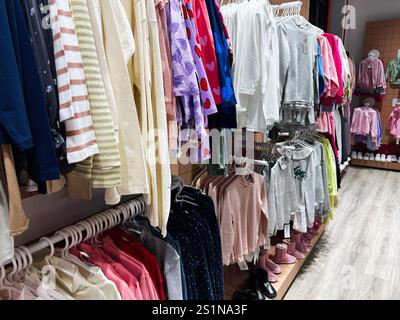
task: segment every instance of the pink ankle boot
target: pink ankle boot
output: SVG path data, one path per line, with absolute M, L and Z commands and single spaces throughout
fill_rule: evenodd
M 302 234 L 300 233 L 294 233 L 292 236 L 293 241 L 295 244 L 296 251 L 297 250 L 301 252 L 301 253 L 306 254 L 306 253 L 310 252 L 310 250 L 304 242 L 303 243 Z
M 290 240 L 289 239 L 285 239 L 284 242 L 287 245 L 288 249 L 288 253 L 293 256 L 298 260 L 304 259 L 305 257 L 302 253 L 297 250 L 296 249 L 296 244 Z
M 315 235 L 313 234 L 309 231 L 308 232 L 303 235 L 303 236 L 306 240 L 311 241 L 314 237 Z M 309 230 L 311 229 L 307 229 Z
M 277 277 L 270 269 L 266 267 L 264 270 L 266 270 L 268 274 L 268 282 L 272 283 L 276 283 L 278 282 L 278 278 Z
M 268 267 L 267 260 L 269 260 L 268 256 L 268 252 L 266 252 L 261 255 L 260 256 L 257 265 L 257 267 L 267 272 L 268 276 L 268 280 L 270 283 L 274 283 L 278 282 L 278 279 L 274 273 L 274 271 Z M 280 268 L 277 266 L 279 269 L 278 271 L 280 272 Z
M 282 243 L 283 244 L 277 244 L 277 245 L 275 249 L 275 254 L 273 258 L 273 262 L 274 262 L 277 264 L 295 264 L 297 261 L 297 259 L 293 256 L 289 254 L 288 253 L 288 247 L 287 245 Z
M 272 260 L 268 258 L 270 257 L 267 257 L 266 262 L 266 267 L 272 271 L 273 273 L 277 275 L 281 274 L 281 270 L 279 266 L 272 261 Z
M 307 229 L 307 233 L 313 236 L 315 236 L 319 233 L 318 232 L 313 226 L 313 228 L 309 228 Z

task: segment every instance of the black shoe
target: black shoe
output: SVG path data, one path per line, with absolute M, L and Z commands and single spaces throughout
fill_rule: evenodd
M 250 276 L 247 283 L 247 288 L 251 290 L 252 292 L 256 292 L 258 296 L 258 300 L 266 300 L 267 298 L 262 291 L 261 284 L 259 283 L 257 275 L 254 273 L 250 275 Z
M 268 273 L 264 270 L 260 268 L 259 267 L 256 271 L 255 276 L 259 285 L 259 289 L 262 293 L 265 296 L 269 299 L 274 299 L 277 295 L 277 293 L 275 289 L 272 285 L 268 280 Z
M 260 292 L 255 292 L 247 288 L 244 289 L 240 291 L 237 291 L 234 295 L 234 296 L 233 300 L 238 301 L 253 301 L 264 300 L 264 298 Z M 261 300 L 260 298 L 261 296 Z

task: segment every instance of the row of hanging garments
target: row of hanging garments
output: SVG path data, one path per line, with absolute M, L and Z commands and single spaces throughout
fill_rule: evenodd
M 19 189 L 47 194 L 58 192 L 67 185 L 70 198 L 91 200 L 93 189 L 105 189 L 105 203 L 111 205 L 119 203 L 123 195 L 144 194 L 149 205 L 149 217 L 152 225 L 160 228 L 165 236 L 171 203 L 169 191 L 171 186 L 170 156 L 179 157 L 181 145 L 191 139 L 201 143 L 190 152 L 191 159 L 197 161 L 210 159 L 208 128 L 236 128 L 236 101 L 231 78 L 232 53 L 227 32 L 218 3 L 213 0 L 130 1 L 46 0 L 0 0 L 0 21 L 3 32 L 1 38 L 4 48 L 1 53 L 0 106 L 0 140 L 4 157 L 8 159 L 5 172 L 7 182 L 4 186 L 13 205 L 10 209 L 10 235 L 20 234 L 28 228 L 29 222 L 22 208 Z
M 351 101 L 356 79 L 354 64 L 346 52 L 341 39 L 335 35 L 329 34 L 311 24 L 297 12 L 284 12 L 283 16 L 276 16 L 277 12 L 268 1 L 239 1 L 222 6 L 221 10 L 224 16 L 231 39 L 234 54 L 233 71 L 234 86 L 238 101 L 238 112 L 239 126 L 255 131 L 263 132 L 277 121 L 301 125 L 315 124 L 315 111 L 319 110 L 319 105 L 330 106 L 334 104 L 343 104 Z
M 6 269 L 1 264 L 0 283 L 0 299 L 13 300 L 224 300 L 224 281 L 222 263 L 220 232 L 211 199 L 195 189 L 183 186 L 183 182 L 176 176 L 173 180 L 174 199 L 171 217 L 168 226 L 168 235 L 164 238 L 159 229 L 152 227 L 144 212 L 138 213 L 145 207 L 143 201 L 132 200 L 102 213 L 56 232 L 54 237 L 49 238 L 45 237 L 39 240 L 39 251 L 22 246 L 16 249 L 15 255 Z M 65 245 L 55 247 L 61 240 Z
M 327 223 L 333 218 L 334 210 L 337 204 L 338 186 L 338 172 L 335 158 L 333 141 L 316 132 L 306 131 L 292 139 L 275 145 L 273 154 L 266 158 L 270 163 L 267 178 L 269 227 L 268 232 L 269 237 L 274 236 L 287 225 L 291 224 L 294 231 L 305 234 L 313 227 L 314 223 Z
M 353 111 L 353 115 L 352 120 L 350 131 L 352 135 L 352 144 L 355 145 L 358 143 L 362 143 L 366 145 L 369 150 L 374 151 L 379 150 L 381 146 L 383 136 L 383 132 L 380 114 L 379 110 L 375 107 L 375 100 L 371 98 L 367 98 L 364 102 L 363 106 L 355 108 Z
M 333 107 L 323 107 L 317 119 L 318 132 L 322 133 L 333 140 L 335 146 L 334 150 L 335 156 L 342 169 L 345 164 L 349 162 L 349 158 L 351 154 L 351 150 L 352 142 L 350 130 L 351 120 L 351 110 L 350 103 Z
M 239 262 L 247 261 L 251 261 L 258 255 L 259 247 L 264 245 L 266 240 L 268 224 L 268 206 L 267 195 L 264 176 L 248 169 L 246 161 L 240 165 L 240 160 L 236 160 L 236 165 L 231 168 L 228 176 L 208 176 L 207 170 L 202 170 L 192 183 L 199 188 L 212 199 L 215 209 L 218 222 L 221 232 L 223 261 L 224 265 L 228 265 Z
M 183 185 L 183 181 L 177 177 L 173 177 L 173 198 L 170 218 L 168 224 L 168 237 L 172 238 L 180 248 L 182 265 L 185 278 L 186 300 L 224 300 L 224 276 L 221 243 L 221 233 L 214 206 L 212 199 L 203 193 L 198 189 Z
M 334 150 L 335 146 L 333 140 L 314 132 L 308 131 L 290 140 L 280 143 L 269 145 L 268 151 L 256 157 L 261 160 L 235 159 L 235 163 L 228 171 L 228 176 L 209 176 L 207 169 L 202 170 L 193 180 L 192 185 L 198 187 L 213 200 L 221 232 L 223 262 L 225 266 L 235 263 L 251 262 L 258 259 L 259 251 L 267 242 L 269 238 L 276 236 L 278 231 L 283 231 L 286 225 L 292 225 L 293 230 L 300 233 L 307 233 L 308 229 L 312 228 L 315 222 L 327 222 L 333 218 L 333 213 L 337 203 L 338 188 L 340 184 L 340 170 Z M 255 164 L 255 169 L 250 169 L 250 164 Z

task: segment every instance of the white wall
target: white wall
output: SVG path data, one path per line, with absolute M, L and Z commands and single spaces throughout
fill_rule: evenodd
M 356 7 L 356 30 L 347 30 L 345 45 L 357 63 L 363 59 L 364 37 L 366 23 L 372 21 L 379 21 L 400 18 L 400 0 L 349 0 L 349 5 Z M 343 0 L 331 0 L 331 9 L 330 32 L 340 36 L 342 33 L 342 28 L 341 24 L 342 18 L 341 12 L 345 1 Z

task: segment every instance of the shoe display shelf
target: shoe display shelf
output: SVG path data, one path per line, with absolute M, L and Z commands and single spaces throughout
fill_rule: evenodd
M 309 253 L 305 253 L 305 258 L 297 261 L 295 264 L 287 265 L 280 264 L 281 274 L 277 275 L 278 282 L 272 284 L 277 292 L 277 297 L 273 300 L 283 300 L 286 294 L 307 260 L 325 231 L 325 225 L 321 225 L 316 235 L 311 241 L 311 249 Z M 255 267 L 249 264 L 248 263 L 250 271 L 244 271 L 240 270 L 238 264 L 236 264 L 224 268 L 225 284 L 225 300 L 231 300 L 235 292 L 239 289 L 243 288 L 245 285 L 250 273 Z M 271 246 L 270 251 L 270 256 L 273 256 L 275 252 L 275 247 Z
M 385 162 L 373 160 L 367 160 L 355 159 L 353 158 L 350 165 L 355 166 L 364 167 L 380 169 L 391 170 L 396 171 L 400 171 L 400 163 L 396 162 Z

